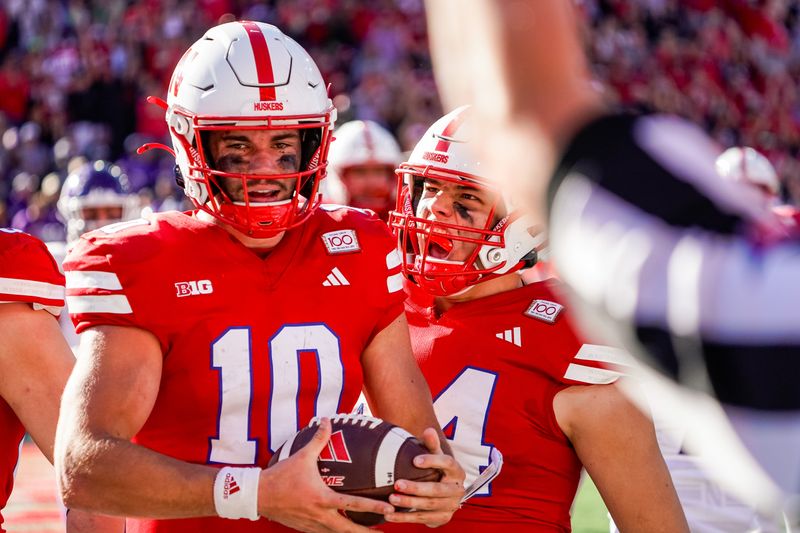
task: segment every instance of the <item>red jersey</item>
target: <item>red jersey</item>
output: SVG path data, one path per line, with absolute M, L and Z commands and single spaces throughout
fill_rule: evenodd
M 0 303 L 15 302 L 29 303 L 36 309 L 45 309 L 57 316 L 64 305 L 64 278 L 54 260 L 43 243 L 34 237 L 16 230 L 0 229 Z M 6 505 L 13 486 L 13 477 L 17 462 L 20 445 L 25 433 L 25 429 L 7 402 L 0 397 L 0 511 Z M 0 512 L 0 532 L 5 531 L 2 526 L 3 518 Z
M 504 466 L 499 476 L 469 499 L 442 530 L 464 532 L 570 531 L 570 507 L 576 491 L 582 465 L 570 443 L 558 425 L 553 411 L 553 399 L 558 392 L 572 385 L 610 383 L 618 374 L 601 368 L 602 357 L 593 346 L 582 344 L 565 314 L 562 298 L 554 292 L 558 282 L 548 281 L 527 285 L 522 288 L 455 305 L 437 319 L 430 308 L 410 299 L 406 307 L 414 354 L 429 384 L 438 420 L 449 440 L 455 456 L 466 472 L 467 487 L 488 464 L 492 448 L 496 447 L 504 456 Z M 381 528 L 391 531 L 405 528 L 394 526 Z
M 265 468 L 273 452 L 312 418 L 350 411 L 362 388 L 361 354 L 373 337 L 402 313 L 403 292 L 400 259 L 386 226 L 373 215 L 338 206 L 333 210 L 318 209 L 305 224 L 285 234 L 281 243 L 263 260 L 217 225 L 198 220 L 193 213 L 160 213 L 144 219 L 116 224 L 85 235 L 66 259 L 68 305 L 78 332 L 102 324 L 139 327 L 152 333 L 159 340 L 164 357 L 160 390 L 149 418 L 132 441 L 185 462 L 216 465 L 253 465 Z M 284 529 L 273 522 L 207 518 L 179 520 L 128 519 L 127 532 L 280 531 Z

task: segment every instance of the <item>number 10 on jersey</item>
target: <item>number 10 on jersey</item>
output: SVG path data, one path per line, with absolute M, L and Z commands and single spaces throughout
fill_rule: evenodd
M 282 326 L 269 341 L 270 395 L 267 412 L 269 448 L 274 451 L 299 429 L 300 353 L 314 354 L 318 372 L 318 381 L 314 405 L 314 415 L 332 415 L 338 412 L 344 381 L 344 369 L 341 358 L 339 337 L 324 324 L 300 324 Z M 253 394 L 253 355 L 251 332 L 249 327 L 230 327 L 211 344 L 212 368 L 219 372 L 219 385 L 220 403 L 217 435 L 209 439 L 209 463 L 253 465 L 257 462 L 257 440 L 250 438 L 250 425 Z M 263 380 L 268 376 L 256 376 Z

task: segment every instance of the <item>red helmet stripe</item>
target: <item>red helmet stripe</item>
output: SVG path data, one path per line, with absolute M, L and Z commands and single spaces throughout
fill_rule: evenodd
M 274 76 L 269 49 L 264 36 L 260 28 L 255 22 L 249 21 L 242 21 L 241 23 L 244 27 L 249 38 L 255 59 L 257 77 L 259 84 L 270 84 L 274 83 Z M 272 101 L 276 100 L 276 94 L 275 87 L 269 87 L 259 86 L 260 101 Z
M 444 137 L 452 137 L 464 121 L 466 114 L 466 109 L 458 113 L 445 128 L 441 135 Z M 451 142 L 444 139 L 440 139 L 435 147 L 435 151 L 444 152 L 448 152 Z

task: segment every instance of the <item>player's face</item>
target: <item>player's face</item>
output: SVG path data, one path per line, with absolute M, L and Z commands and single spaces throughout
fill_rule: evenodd
M 425 178 L 423 185 L 423 191 L 417 206 L 416 217 L 434 221 L 459 225 L 468 228 L 485 229 L 498 198 L 496 194 L 488 190 L 451 182 Z M 454 239 L 448 243 L 437 243 L 440 239 L 434 238 L 428 248 L 428 254 L 434 258 L 455 261 L 465 261 L 473 252 L 477 244 Z M 447 229 L 448 233 L 470 238 L 478 238 L 479 234 L 465 230 Z M 502 217 L 503 213 L 494 212 L 494 218 Z M 420 234 L 420 239 L 425 240 L 425 236 Z M 420 242 L 420 248 L 424 247 L 424 242 Z
M 222 130 L 210 132 L 209 145 L 213 167 L 217 170 L 229 173 L 271 175 L 299 172 L 301 153 L 301 138 L 298 130 L 271 131 L 267 130 Z M 280 180 L 271 180 L 257 179 L 247 180 L 247 195 L 250 203 L 262 203 L 275 202 L 289 199 L 294 194 L 296 178 L 289 178 Z M 227 179 L 220 177 L 217 182 L 230 199 L 236 202 L 244 202 L 244 186 L 240 179 Z
M 378 211 L 385 210 L 393 206 L 393 195 L 395 191 L 395 180 L 394 167 L 373 164 L 356 166 L 348 168 L 342 173 L 342 179 L 350 197 L 350 205 L 354 207 L 372 209 Z
M 81 218 L 85 221 L 90 222 L 105 223 L 112 221 L 120 220 L 123 215 L 123 207 L 118 205 L 109 205 L 107 206 L 100 206 L 84 207 L 80 209 Z

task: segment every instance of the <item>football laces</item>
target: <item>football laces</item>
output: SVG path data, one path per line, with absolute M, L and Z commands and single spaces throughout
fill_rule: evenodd
M 385 421 L 378 418 L 364 415 L 349 413 L 340 413 L 330 417 L 331 423 L 337 423 L 357 425 L 364 427 L 369 426 L 370 429 L 374 429 Z M 321 417 L 313 417 L 307 426 L 319 425 L 321 421 Z

